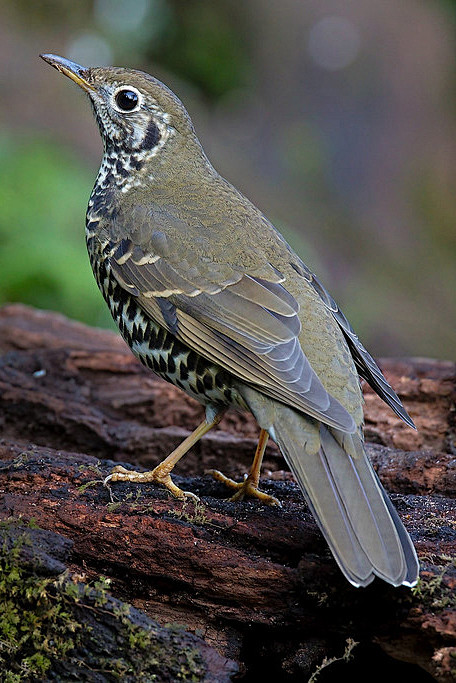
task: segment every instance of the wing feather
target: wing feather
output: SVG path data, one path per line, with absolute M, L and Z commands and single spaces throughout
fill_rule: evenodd
M 121 285 L 138 294 L 138 303 L 161 324 L 167 326 L 178 338 L 210 360 L 217 363 L 242 380 L 259 387 L 267 394 L 343 431 L 352 432 L 357 429 L 354 420 L 338 401 L 328 394 L 304 354 L 298 339 L 301 327 L 298 315 L 299 305 L 282 284 L 277 282 L 275 271 L 273 283 L 246 273 L 224 270 L 225 278 L 216 291 L 212 276 L 205 279 L 199 273 L 195 280 L 197 287 L 186 273 L 181 274 L 175 263 L 170 264 L 164 256 L 156 260 L 142 258 L 138 250 L 127 245 L 119 251 L 112 250 L 110 260 L 113 273 Z
M 326 307 L 330 310 L 342 331 L 347 342 L 356 367 L 359 374 L 395 413 L 412 428 L 416 428 L 412 419 L 408 414 L 396 393 L 386 379 L 378 365 L 362 344 L 349 322 L 335 301 L 316 277 L 300 259 L 290 264 L 314 289 L 319 295 Z

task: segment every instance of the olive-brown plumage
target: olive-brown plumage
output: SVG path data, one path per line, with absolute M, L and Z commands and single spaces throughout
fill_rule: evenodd
M 415 584 L 419 568 L 412 543 L 365 455 L 362 432 L 363 418 L 359 377 L 364 377 L 397 414 L 414 426 L 399 400 L 329 294 L 259 210 L 214 170 L 204 153 L 185 108 L 166 86 L 143 72 L 118 68 L 84 68 L 55 55 L 42 55 L 46 61 L 80 85 L 88 93 L 104 142 L 104 158 L 88 205 L 86 231 L 87 245 L 96 280 L 125 340 L 144 364 L 206 405 L 206 419 L 189 438 L 151 473 L 132 473 L 118 467 L 110 478 L 162 482 L 176 495 L 184 495 L 169 478 L 173 466 L 189 447 L 216 423 L 228 407 L 252 411 L 262 430 L 251 474 L 242 486 L 216 475 L 238 489 L 237 497 L 250 493 L 272 503 L 278 502 L 257 490 L 259 470 L 268 434 L 276 441 L 295 476 L 342 571 L 354 585 L 366 585 L 377 575 L 394 585 Z

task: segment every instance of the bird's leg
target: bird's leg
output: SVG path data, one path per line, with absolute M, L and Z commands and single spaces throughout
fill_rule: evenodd
M 219 423 L 225 411 L 219 411 L 215 412 L 211 407 L 206 408 L 206 416 L 202 423 L 171 453 L 158 465 L 151 471 L 143 472 L 131 471 L 119 465 L 113 468 L 112 473 L 102 482 L 106 485 L 111 482 L 122 481 L 128 481 L 136 483 L 146 483 L 151 482 L 163 484 L 173 495 L 179 498 L 188 497 L 199 499 L 195 494 L 180 489 L 172 480 L 170 474 L 176 464 L 188 451 L 192 446 L 200 440 L 202 436 Z
M 237 490 L 235 494 L 229 500 L 236 501 L 244 499 L 244 497 L 253 497 L 257 498 L 266 504 L 281 506 L 280 500 L 263 492 L 258 488 L 261 466 L 265 450 L 269 436 L 267 430 L 261 429 L 257 447 L 253 461 L 249 472 L 242 482 L 237 482 L 221 473 L 219 470 L 209 470 L 205 472 L 229 487 Z

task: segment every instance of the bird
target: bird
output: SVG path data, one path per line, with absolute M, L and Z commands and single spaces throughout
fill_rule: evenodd
M 280 502 L 259 489 L 260 465 L 269 436 L 276 443 L 293 474 L 340 569 L 351 584 L 362 588 L 378 577 L 393 586 L 415 586 L 420 568 L 413 543 L 367 456 L 364 443 L 363 399 L 360 379 L 364 379 L 401 419 L 414 428 L 414 423 L 371 355 L 367 351 L 333 298 L 262 212 L 214 169 L 204 151 L 185 106 L 165 84 L 140 70 L 116 67 L 86 67 L 54 54 L 41 54 L 43 60 L 76 83 L 88 95 L 103 142 L 103 158 L 87 208 L 86 243 L 96 282 L 124 339 L 141 363 L 200 402 L 205 409 L 205 419 L 175 450 L 150 472 L 135 472 L 118 465 L 105 481 L 154 482 L 163 485 L 178 498 L 194 495 L 177 487 L 170 474 L 181 457 L 220 420 L 228 408 L 252 413 L 261 430 L 250 473 L 239 483 L 214 470 L 212 474 L 236 491 L 233 498 L 252 496 L 272 505 Z

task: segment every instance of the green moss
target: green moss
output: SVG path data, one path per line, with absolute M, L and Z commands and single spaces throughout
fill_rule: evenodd
M 120 608 L 115 611 L 116 618 L 120 620 L 124 629 L 124 634 L 132 651 L 134 659 L 138 656 L 142 659 L 142 665 L 150 671 L 157 670 L 149 680 L 158 680 L 157 675 L 164 671 L 173 671 L 176 680 L 189 681 L 200 681 L 203 673 L 201 655 L 195 647 L 165 647 L 157 640 L 153 631 L 144 629 L 130 621 L 130 605 L 122 604 Z M 168 627 L 170 638 L 177 646 L 183 632 L 178 629 Z M 126 662 L 118 660 L 119 667 L 125 666 Z
M 200 500 L 188 500 L 186 497 L 183 502 L 181 510 L 174 510 L 170 511 L 171 515 L 181 520 L 194 524 L 202 526 L 207 525 L 212 525 L 206 514 L 206 507 Z
M 197 681 L 205 679 L 206 667 L 191 636 L 173 629 L 162 628 L 128 605 L 117 600 L 109 594 L 110 581 L 102 577 L 91 583 L 82 583 L 65 572 L 55 577 L 40 576 L 33 567 L 39 568 L 39 559 L 34 563 L 32 530 L 22 527 L 18 529 L 16 521 L 1 525 L 0 558 L 0 667 L 3 683 L 44 680 L 51 674 L 59 680 L 74 680 L 74 675 L 67 675 L 67 671 L 77 672 L 77 680 L 90 680 L 92 670 L 105 677 L 99 680 L 152 681 L 156 680 Z
M 26 680 L 31 677 L 42 676 L 47 672 L 53 659 L 64 658 L 74 646 L 73 637 L 80 627 L 72 618 L 67 609 L 67 601 L 56 598 L 55 579 L 38 577 L 21 566 L 20 559 L 22 548 L 31 542 L 25 530 L 17 538 L 11 548 L 5 535 L 0 553 L 0 666 L 6 681 Z
M 422 573 L 417 584 L 412 590 L 413 596 L 419 600 L 419 602 L 435 611 L 445 609 L 451 607 L 456 608 L 456 595 L 452 586 L 447 584 L 445 577 L 448 571 L 452 568 L 456 567 L 456 557 L 446 555 L 442 555 L 439 559 L 439 564 L 435 565 L 441 570 L 437 573 L 427 577 L 426 573 Z

